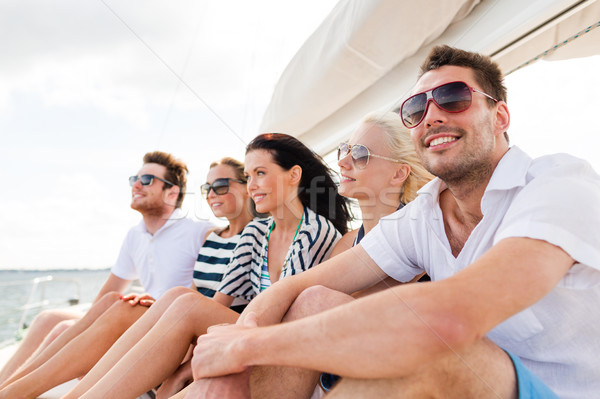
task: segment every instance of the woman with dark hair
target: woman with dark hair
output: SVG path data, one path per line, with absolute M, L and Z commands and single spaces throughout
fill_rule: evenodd
M 289 170 L 295 165 L 301 166 L 303 172 L 298 189 L 298 196 L 304 206 L 329 219 L 340 233 L 345 234 L 348 228 L 348 223 L 350 215 L 347 203 L 344 197 L 338 194 L 337 187 L 332 178 L 333 173 L 320 157 L 295 138 L 286 134 L 276 133 L 268 133 L 257 136 L 247 147 L 246 154 L 252 151 L 265 150 L 270 153 L 275 163 L 285 170 Z M 331 198 L 335 198 L 335 205 L 333 209 L 330 208 Z
M 179 367 L 191 344 L 213 324 L 235 323 L 239 315 L 227 307 L 237 298 L 250 300 L 280 279 L 303 271 L 327 259 L 341 234 L 346 232 L 349 213 L 344 200 L 339 194 L 326 166 L 321 159 L 295 138 L 282 134 L 263 134 L 254 139 L 246 148 L 245 173 L 248 193 L 254 201 L 257 212 L 269 214 L 268 218 L 253 221 L 244 228 L 217 293 L 214 301 L 196 294 L 185 294 L 176 299 L 160 318 L 134 346 L 121 344 L 131 342 L 129 330 L 65 398 L 136 397 L 161 383 Z M 329 206 L 330 202 L 335 205 L 332 210 Z

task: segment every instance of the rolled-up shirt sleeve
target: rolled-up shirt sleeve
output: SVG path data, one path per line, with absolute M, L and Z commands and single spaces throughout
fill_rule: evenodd
M 514 200 L 504 218 L 494 238 L 494 243 L 509 237 L 524 237 L 543 240 L 561 248 L 577 262 L 600 271 L 600 189 L 599 178 L 587 162 L 565 155 L 559 167 L 552 163 L 540 162 L 530 173 L 544 172 L 538 177 L 534 177 L 521 191 Z
M 388 275 L 398 281 L 405 282 L 412 280 L 417 275 L 425 271 L 415 263 L 415 253 L 414 236 L 410 231 L 408 211 L 410 207 L 408 206 L 384 218 L 361 240 L 360 244 L 375 263 Z

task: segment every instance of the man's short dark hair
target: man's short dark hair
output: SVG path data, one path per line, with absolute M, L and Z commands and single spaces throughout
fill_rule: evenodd
M 173 183 L 180 188 L 180 191 L 175 206 L 176 208 L 180 208 L 185 196 L 185 191 L 187 180 L 188 169 L 185 163 L 181 160 L 176 158 L 171 154 L 159 151 L 154 151 L 145 154 L 143 160 L 144 164 L 151 163 L 155 163 L 164 166 L 166 169 L 165 179 Z M 163 190 L 171 186 L 165 183 L 163 189 Z

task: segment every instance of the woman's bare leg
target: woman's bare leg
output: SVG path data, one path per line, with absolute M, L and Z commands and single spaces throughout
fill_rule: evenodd
M 86 330 L 74 338 L 45 363 L 18 380 L 7 386 L 4 390 L 0 391 L 0 399 L 4 393 L 9 397 L 34 398 L 54 387 L 84 374 L 92 367 L 127 328 L 131 326 L 148 308 L 141 306 L 133 307 L 125 302 L 117 301 Z
M 129 351 L 124 355 L 123 350 L 110 350 L 90 372 L 65 398 L 80 398 L 137 397 L 158 384 L 173 373 L 180 364 L 190 345 L 200 335 L 204 334 L 209 326 L 222 323 L 235 323 L 239 314 L 201 295 L 195 293 L 181 296 L 174 302 L 150 331 Z
M 20 367 L 25 364 L 30 357 L 34 354 L 54 327 L 62 321 L 81 317 L 81 314 L 56 310 L 46 310 L 37 315 L 31 325 L 25 337 L 14 354 L 4 366 L 0 372 L 0 388 L 4 386 L 4 382 Z
M 146 312 L 147 308 L 139 305 L 132 307 L 129 303 L 117 300 L 112 307 L 108 310 L 90 327 L 74 339 L 46 363 L 26 376 L 0 392 L 0 398 L 7 397 L 34 397 L 61 383 L 80 376 L 89 371 L 111 346 L 144 312 L 156 314 L 153 318 L 154 323 L 177 296 L 193 291 L 183 287 L 178 287 L 169 291 Z
M 75 338 L 87 329 L 108 309 L 114 304 L 119 301 L 120 294 L 116 292 L 110 292 L 105 295 L 96 302 L 82 318 L 59 335 L 53 340 L 45 340 L 40 347 L 38 352 L 33 356 L 9 378 L 6 381 L 0 388 L 3 388 L 25 376 L 41 366 L 55 355 Z

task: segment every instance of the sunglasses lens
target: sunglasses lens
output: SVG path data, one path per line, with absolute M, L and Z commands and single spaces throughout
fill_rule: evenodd
M 211 184 L 205 184 L 201 187 L 205 195 L 208 195 L 210 189 L 212 189 L 216 195 L 223 195 L 227 193 L 228 193 L 229 187 L 229 183 L 228 179 L 217 179 Z
M 360 169 L 364 169 L 367 165 L 369 160 L 369 151 L 364 145 L 356 144 L 352 145 L 351 154 L 355 167 Z
M 342 159 L 348 154 L 349 146 L 347 143 L 341 143 L 338 148 L 338 150 L 337 157 L 338 161 Z
M 129 180 L 130 187 L 131 186 L 133 186 L 136 182 L 138 178 L 137 176 L 130 176 L 128 180 Z
M 463 82 L 453 82 L 437 87 L 431 91 L 431 95 L 436 104 L 445 111 L 455 113 L 465 111 L 471 104 L 472 97 L 470 88 Z M 406 100 L 402 105 L 400 112 L 403 122 L 407 128 L 411 128 L 415 127 L 422 121 L 427 105 L 428 100 L 427 93 L 420 93 Z
M 229 188 L 228 184 L 224 184 L 226 185 L 213 186 L 213 188 L 214 192 L 218 195 L 223 195 L 227 193 Z
M 211 187 L 211 186 L 207 183 L 200 185 L 201 192 L 203 196 L 207 196 L 209 191 Z
M 401 109 L 400 114 L 405 125 L 405 126 L 409 128 L 414 127 L 419 124 L 423 117 L 426 108 L 427 102 L 427 95 L 424 93 L 420 93 L 409 98 L 403 103 Z
M 140 177 L 140 182 L 143 186 L 147 186 L 151 184 L 152 184 L 154 176 L 152 175 L 143 175 L 141 176 Z
M 443 109 L 449 112 L 460 112 L 468 109 L 471 103 L 471 92 L 468 86 L 462 82 L 454 82 L 439 87 L 433 90 L 432 93 L 433 98 L 438 105 Z

